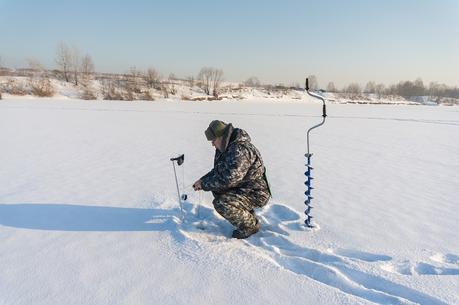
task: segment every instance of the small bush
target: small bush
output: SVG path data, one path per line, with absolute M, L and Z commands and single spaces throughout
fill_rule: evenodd
M 134 92 L 130 90 L 125 90 L 127 91 L 124 91 L 122 95 L 122 99 L 128 101 L 134 101 L 136 99 L 134 95 Z
M 22 81 L 13 79 L 11 78 L 10 80 L 9 78 L 4 86 L 4 91 L 12 95 L 24 95 L 28 94 L 28 92 Z
M 123 96 L 119 91 L 114 89 L 115 90 L 108 91 L 103 93 L 103 99 L 106 100 L 124 100 Z
M 164 98 L 169 98 L 169 91 L 167 87 L 168 86 L 162 86 L 161 90 Z
M 81 99 L 86 100 L 96 100 L 97 98 L 97 97 L 94 92 L 92 88 L 90 87 L 84 87 L 83 91 L 81 95 Z
M 143 93 L 142 100 L 149 101 L 153 101 L 155 100 L 151 94 L 152 93 L 148 90 L 144 92 Z
M 50 78 L 43 77 L 45 78 L 31 79 L 30 81 L 30 85 L 32 94 L 39 97 L 51 97 L 54 95 L 55 91 L 49 79 Z
M 124 100 L 123 96 L 120 91 L 117 87 L 115 81 L 115 80 L 110 79 L 108 80 L 104 80 L 102 83 L 102 89 L 101 87 L 102 95 L 104 100 Z

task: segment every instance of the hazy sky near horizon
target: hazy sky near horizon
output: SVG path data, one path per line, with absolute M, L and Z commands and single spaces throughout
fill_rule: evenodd
M 459 0 L 340 0 L 307 1 L 235 0 L 229 1 L 207 0 L 186 1 L 110 0 L 40 0 L 0 0 L 0 54 L 3 65 L 10 67 L 26 67 L 28 58 L 39 59 L 46 67 L 55 68 L 56 47 L 60 41 L 77 46 L 80 51 L 91 55 L 99 72 L 127 72 L 131 66 L 143 69 L 153 66 L 165 76 L 173 73 L 180 77 L 195 76 L 204 65 L 224 69 L 224 79 L 231 81 L 242 81 L 255 75 L 264 83 L 302 84 L 306 75 L 314 74 L 323 88 L 332 80 L 338 87 L 355 81 L 363 85 L 369 80 L 389 84 L 421 77 L 425 84 L 434 81 L 455 86 L 459 85 Z

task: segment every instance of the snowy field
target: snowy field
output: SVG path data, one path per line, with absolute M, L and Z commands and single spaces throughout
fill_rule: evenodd
M 295 102 L 122 102 L 17 99 L 0 101 L 0 305 L 100 304 L 242 304 L 253 305 L 288 304 L 459 304 L 459 111 L 458 107 L 329 105 L 327 123 L 312 133 L 311 144 L 314 185 L 313 216 L 318 229 L 308 230 L 303 227 L 306 130 L 321 120 L 321 105 L 311 101 Z M 220 119 L 245 129 L 261 152 L 267 167 L 273 195 L 269 205 L 257 211 L 262 223 L 262 231 L 246 240 L 229 239 L 233 227 L 213 211 L 210 194 L 193 192 L 189 186 L 211 168 L 214 152 L 202 133 L 212 119 Z M 189 198 L 185 203 L 185 220 L 181 223 L 171 159 L 180 153 L 185 153 L 185 164 L 177 171 Z

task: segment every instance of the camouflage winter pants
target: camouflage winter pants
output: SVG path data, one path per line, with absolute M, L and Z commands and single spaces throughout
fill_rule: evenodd
M 245 230 L 253 228 L 256 225 L 257 221 L 254 210 L 253 211 L 254 206 L 248 198 L 244 196 L 232 193 L 226 193 L 215 195 L 214 193 L 215 198 L 213 202 L 214 207 L 217 212 L 234 226 L 239 229 Z

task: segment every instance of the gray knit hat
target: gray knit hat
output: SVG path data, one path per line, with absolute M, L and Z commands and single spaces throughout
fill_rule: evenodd
M 226 127 L 227 127 L 227 124 L 219 120 L 215 120 L 210 123 L 208 128 L 205 130 L 205 134 L 208 141 L 211 141 L 218 137 L 222 136 Z

